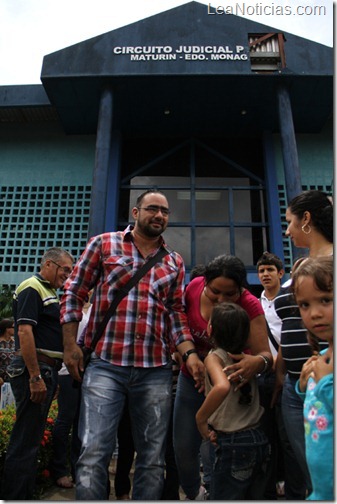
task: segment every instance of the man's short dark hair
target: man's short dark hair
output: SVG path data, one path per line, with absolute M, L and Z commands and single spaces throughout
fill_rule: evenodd
M 267 251 L 265 251 L 259 259 L 257 263 L 257 271 L 259 268 L 259 266 L 266 265 L 274 265 L 277 269 L 279 271 L 283 269 L 284 269 L 283 263 L 281 259 L 276 255 Z
M 136 201 L 136 207 L 139 207 L 142 201 L 146 195 L 151 194 L 160 194 L 166 197 L 166 195 L 161 191 L 155 188 L 153 188 L 147 190 L 138 196 L 137 200 Z

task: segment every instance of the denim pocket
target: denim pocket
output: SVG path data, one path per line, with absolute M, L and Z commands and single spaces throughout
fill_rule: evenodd
M 232 454 L 232 458 L 231 473 L 234 478 L 240 481 L 244 481 L 248 479 L 252 476 L 254 468 L 257 462 L 256 457 L 256 448 L 251 448 L 246 446 L 241 449 L 233 449 Z
M 12 378 L 22 375 L 25 371 L 26 370 L 26 366 L 24 360 L 20 357 L 15 357 L 9 365 L 8 365 L 6 370 L 9 377 Z

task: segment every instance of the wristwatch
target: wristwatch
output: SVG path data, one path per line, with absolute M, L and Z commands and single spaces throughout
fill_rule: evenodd
M 190 349 L 184 353 L 182 357 L 184 363 L 185 362 L 186 362 L 190 354 L 195 353 L 197 353 L 197 350 L 195 348 L 191 348 L 193 349 Z
M 33 377 L 29 379 L 30 384 L 31 383 L 35 383 L 41 380 L 42 380 L 42 378 L 41 374 L 38 375 Z

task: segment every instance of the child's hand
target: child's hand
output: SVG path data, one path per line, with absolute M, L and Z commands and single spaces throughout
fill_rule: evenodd
M 310 357 L 304 364 L 301 371 L 299 387 L 302 393 L 306 391 L 307 383 L 311 373 L 313 372 L 313 362 L 318 359 L 318 355 L 313 355 L 315 356 Z
M 217 446 L 217 433 L 209 426 L 207 422 L 198 423 L 197 421 L 197 426 L 199 431 L 201 435 L 204 440 L 208 440 L 215 446 Z
M 208 423 L 206 422 L 201 422 L 197 420 L 196 419 L 198 429 L 203 440 L 204 439 L 208 439 L 209 437 Z
M 324 376 L 333 373 L 333 356 L 331 355 L 327 355 L 327 353 L 323 354 L 325 355 L 321 355 L 312 363 L 313 371 L 314 378 L 317 384 Z
M 219 446 L 217 444 L 217 435 L 216 431 L 212 430 L 210 430 L 209 433 L 209 439 L 211 443 L 215 446 Z
M 210 439 L 211 433 L 215 434 L 215 440 L 216 438 L 216 434 L 213 429 L 208 423 L 207 419 L 203 419 L 201 414 L 200 413 L 200 409 L 196 414 L 195 418 L 197 427 L 203 439 L 206 440 Z

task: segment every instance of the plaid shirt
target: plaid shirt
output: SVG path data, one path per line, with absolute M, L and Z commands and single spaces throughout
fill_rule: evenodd
M 107 324 L 105 331 L 96 347 L 95 353 L 105 360 L 119 366 L 154 367 L 164 365 L 170 360 L 170 338 L 176 345 L 188 340 L 193 341 L 188 327 L 184 303 L 184 277 L 185 273 L 183 261 L 180 255 L 168 248 L 162 239 L 162 244 L 169 253 L 147 273 L 119 304 L 115 313 Z M 61 303 L 61 324 L 82 320 L 82 304 L 89 290 L 95 288 L 94 299 L 85 339 L 86 346 L 90 345 L 92 335 L 108 309 L 114 296 L 128 281 L 136 270 L 142 266 L 145 261 L 133 242 L 131 233 L 132 227 L 128 226 L 123 232 L 105 233 L 92 238 L 78 261 L 72 274 L 66 282 Z

